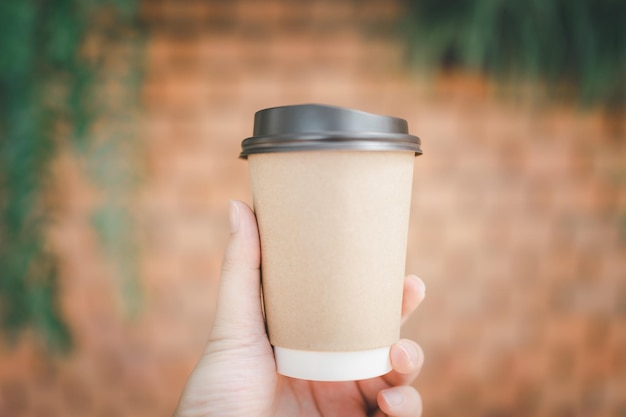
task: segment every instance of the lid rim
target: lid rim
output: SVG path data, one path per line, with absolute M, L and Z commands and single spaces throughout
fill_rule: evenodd
M 270 135 L 246 138 L 243 142 L 240 157 L 244 159 L 249 155 L 260 153 L 326 150 L 388 151 L 412 151 L 417 155 L 421 155 L 421 142 L 418 137 L 407 134 L 385 134 L 377 132 L 319 132 L 294 135 Z
M 253 136 L 246 138 L 241 144 L 240 158 L 246 159 L 247 155 L 258 153 L 285 152 L 307 150 L 360 150 L 375 151 L 404 150 L 413 152 L 417 155 L 421 154 L 421 139 L 409 133 L 407 121 L 396 117 L 380 115 L 342 107 L 316 104 L 299 105 L 274 107 L 260 110 L 255 113 Z
M 400 140 L 405 138 L 415 142 L 421 144 L 419 137 L 406 133 L 387 132 L 365 131 L 309 131 L 305 132 L 281 133 L 275 134 L 257 135 L 246 138 L 242 143 L 244 145 L 249 143 L 264 142 L 270 140 L 278 141 L 291 140 L 341 140 L 345 141 L 353 139 L 360 139 L 383 140 L 387 141 Z

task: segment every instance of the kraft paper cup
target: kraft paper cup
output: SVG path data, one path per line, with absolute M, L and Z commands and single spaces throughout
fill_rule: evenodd
M 262 285 L 267 326 L 279 373 L 300 379 L 331 381 L 367 379 L 390 372 L 389 348 L 399 339 L 402 295 L 414 160 L 415 155 L 421 154 L 419 138 L 409 135 L 405 120 L 336 107 L 319 105 L 300 105 L 267 109 L 256 113 L 254 136 L 244 141 L 241 157 L 248 159 L 255 211 L 259 227 L 262 255 Z

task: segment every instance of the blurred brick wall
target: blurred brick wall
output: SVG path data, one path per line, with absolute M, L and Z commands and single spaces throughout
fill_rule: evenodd
M 427 299 L 405 328 L 405 335 L 422 343 L 427 361 L 417 384 L 424 398 L 426 417 L 473 416 L 626 416 L 626 147 L 623 118 L 608 124 L 601 112 L 568 106 L 542 106 L 527 100 L 502 100 L 489 82 L 468 76 L 417 77 L 402 65 L 402 47 L 388 34 L 402 8 L 393 1 L 168 1 L 144 1 L 141 14 L 148 31 L 139 137 L 127 139 L 142 142 L 141 168 L 144 177 L 132 207 L 139 217 L 140 260 L 143 297 L 140 313 L 132 318 L 126 313 L 115 272 L 100 253 L 89 219 L 98 202 L 98 191 L 82 174 L 79 161 L 68 152 L 60 156 L 54 166 L 62 212 L 50 235 L 61 260 L 64 309 L 76 337 L 76 349 L 66 357 L 45 357 L 28 336 L 14 348 L 0 346 L 0 416 L 150 416 L 171 414 L 186 379 L 200 353 L 212 321 L 221 255 L 227 238 L 227 201 L 232 198 L 250 201 L 246 162 L 237 159 L 241 140 L 251 134 L 253 112 L 269 106 L 307 102 L 330 103 L 406 118 L 413 132 L 423 138 L 424 156 L 417 158 L 407 270 L 421 276 L 427 284 Z

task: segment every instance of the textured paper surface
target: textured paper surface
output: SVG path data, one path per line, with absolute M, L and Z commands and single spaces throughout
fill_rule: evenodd
M 331 351 L 347 351 L 373 349 L 390 345 L 399 339 L 401 304 L 414 159 L 413 152 L 308 151 L 302 152 L 255 154 L 248 157 L 254 203 L 260 230 L 262 250 L 262 274 L 265 308 L 270 340 L 273 345 L 293 349 Z

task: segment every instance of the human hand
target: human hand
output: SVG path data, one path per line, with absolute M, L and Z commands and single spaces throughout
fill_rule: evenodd
M 287 377 L 277 374 L 272 349 L 266 334 L 262 312 L 260 290 L 260 246 L 255 216 L 250 208 L 242 202 L 232 201 L 230 207 L 231 236 L 224 259 L 215 320 L 205 351 L 189 378 L 174 417 L 221 417 L 225 416 L 266 417 L 328 417 L 332 416 L 351 417 L 379 416 L 416 417 L 421 415 L 421 399 L 417 391 L 409 385 L 416 378 L 423 362 L 423 351 L 414 341 L 400 340 L 390 348 L 390 357 L 393 370 L 384 376 L 358 381 L 336 382 L 307 381 Z M 416 277 L 405 277 L 401 317 L 405 320 L 424 298 L 424 283 Z

